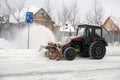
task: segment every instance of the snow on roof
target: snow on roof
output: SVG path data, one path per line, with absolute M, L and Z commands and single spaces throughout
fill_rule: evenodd
M 64 31 L 68 32 L 72 31 L 70 32 L 74 32 L 74 27 L 70 24 L 66 24 L 68 25 L 65 25 L 61 27 L 60 26 L 60 31 Z
M 110 17 L 112 20 L 118 27 L 120 30 L 120 18 L 115 17 L 111 16 Z
M 32 6 L 25 6 L 21 12 L 20 15 L 20 22 L 24 22 L 25 20 L 26 12 L 33 12 L 34 14 L 41 8 L 38 8 L 34 6 L 30 5 Z M 12 16 L 14 15 L 10 15 L 10 23 L 17 23 L 16 19 Z M 19 18 L 19 12 L 17 12 L 19 11 L 15 12 L 15 16 Z
M 65 27 L 60 27 L 60 31 L 71 32 L 69 31 L 74 32 L 74 28 L 73 27 L 63 28 Z

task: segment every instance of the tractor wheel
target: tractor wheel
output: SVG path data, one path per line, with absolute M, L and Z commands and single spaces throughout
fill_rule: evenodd
M 64 58 L 67 60 L 74 60 L 76 56 L 76 53 L 74 49 L 75 48 L 69 47 L 65 49 L 64 54 Z
M 94 42 L 90 45 L 89 50 L 89 54 L 91 58 L 96 59 L 101 59 L 105 56 L 106 50 L 105 45 L 101 42 L 98 41 Z

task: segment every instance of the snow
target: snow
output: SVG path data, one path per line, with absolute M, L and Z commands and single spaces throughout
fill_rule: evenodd
M 38 49 L 3 49 L 1 45 L 0 53 L 0 80 L 119 80 L 120 78 L 120 43 L 116 42 L 117 43 L 112 44 L 114 43 L 109 44 L 106 51 L 107 51 L 106 55 L 103 59 L 99 60 L 91 60 L 90 58 L 86 58 L 76 57 L 76 59 L 72 61 L 60 60 L 61 61 L 50 60 L 46 57 L 44 53 L 45 52 L 44 48 L 40 53 Z M 5 45 L 7 41 L 3 39 L 0 39 L 0 44 L 3 45 Z M 4 48 L 6 47 L 4 46 L 3 46 Z
M 69 23 L 65 24 L 65 25 L 60 27 L 60 31 L 71 32 L 69 31 L 74 32 L 74 27 Z
M 56 40 L 54 35 L 49 29 L 44 26 L 36 24 L 31 24 L 29 27 L 30 27 L 29 42 L 29 48 L 32 49 L 39 49 L 41 45 L 47 45 L 48 42 L 51 41 L 55 42 Z M 10 42 L 12 47 L 10 48 L 21 49 L 26 49 L 27 47 L 28 37 L 28 26 L 24 26 L 26 27 L 22 30 L 17 32 L 16 35 L 15 40 Z
M 4 49 L 7 48 L 8 43 L 9 42 L 4 39 L 2 37 L 0 40 L 0 49 Z

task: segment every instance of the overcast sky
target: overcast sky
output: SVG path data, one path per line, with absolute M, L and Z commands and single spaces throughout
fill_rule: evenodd
M 111 16 L 120 17 L 120 0 L 98 0 L 100 1 L 103 8 L 104 8 L 105 18 L 109 16 Z M 56 10 L 55 13 L 55 15 L 57 10 L 61 10 L 64 2 L 64 5 L 69 6 L 70 6 L 73 1 L 76 1 L 74 0 L 50 0 L 53 8 Z M 93 0 L 78 0 L 78 4 L 79 8 L 78 8 L 81 13 L 82 18 L 83 17 L 85 13 L 89 11 L 90 9 L 91 1 Z M 44 7 L 44 3 L 45 5 L 44 0 L 26 0 L 26 1 L 25 5 L 29 6 L 31 6 L 29 5 L 34 6 L 39 8 Z M 1 2 L 3 0 L 0 0 L 0 4 Z M 12 3 L 12 0 L 11 1 Z
M 105 17 L 111 16 L 120 17 L 120 0 L 98 0 L 100 1 L 102 6 L 103 6 L 105 15 Z M 79 10 L 81 12 L 81 16 L 85 16 L 83 15 L 90 10 L 91 1 L 93 0 L 78 0 Z M 63 5 L 64 2 L 64 5 L 69 6 L 70 6 L 73 1 L 76 1 L 74 0 L 50 0 L 52 5 L 52 8 L 53 6 L 56 10 L 60 10 Z M 26 0 L 26 5 L 33 5 L 37 7 L 45 7 L 43 6 L 44 4 L 44 0 Z

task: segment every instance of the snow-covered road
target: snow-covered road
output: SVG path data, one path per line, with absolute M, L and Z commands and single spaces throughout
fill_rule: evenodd
M 107 55 L 101 60 L 92 60 L 88 58 L 86 58 L 76 57 L 76 59 L 72 61 L 68 61 L 64 60 L 58 61 L 50 60 L 44 56 L 43 52 L 39 52 L 38 50 L 32 49 L 28 50 L 16 49 L 6 49 L 0 50 L 0 80 L 119 80 L 120 78 L 120 53 L 119 49 L 120 47 L 116 47 L 112 46 L 107 48 Z

